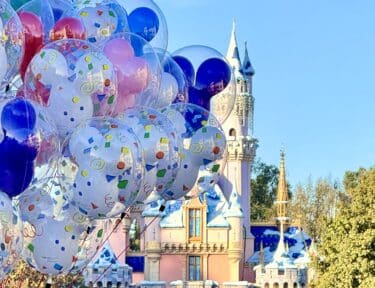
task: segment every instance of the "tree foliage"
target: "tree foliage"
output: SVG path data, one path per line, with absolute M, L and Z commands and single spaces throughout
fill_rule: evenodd
M 24 288 L 39 288 L 44 287 L 47 280 L 47 276 L 40 273 L 31 267 L 23 261 L 19 261 L 15 268 L 4 280 L 0 282 L 0 287 L 3 288 L 15 287 Z M 64 287 L 68 288 L 85 287 L 83 283 L 83 277 L 80 275 L 75 275 L 69 274 L 63 276 L 53 277 L 53 288 L 60 288 Z
M 368 170 L 362 169 L 355 172 L 346 172 L 344 183 L 348 198 L 341 198 L 337 213 L 334 218 L 328 220 L 326 230 L 322 237 L 319 252 L 320 259 L 317 266 L 318 270 L 318 277 L 314 286 L 318 288 L 333 287 L 341 288 L 352 287 L 366 288 L 375 287 L 375 167 Z

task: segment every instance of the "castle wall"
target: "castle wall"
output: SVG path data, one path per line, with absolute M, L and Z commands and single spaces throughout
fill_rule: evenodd
M 208 275 L 207 280 L 212 280 L 216 281 L 220 283 L 223 282 L 228 281 L 229 277 L 229 270 L 228 259 L 227 255 L 209 255 L 207 261 L 208 259 Z
M 186 243 L 186 232 L 184 228 L 162 228 L 160 232 L 161 232 L 161 243 L 171 242 L 172 243 Z
M 186 256 L 182 255 L 163 255 L 161 256 L 160 267 L 160 280 L 164 281 L 169 282 L 177 280 L 181 280 L 185 279 L 187 273 L 186 272 L 187 267 L 186 260 Z

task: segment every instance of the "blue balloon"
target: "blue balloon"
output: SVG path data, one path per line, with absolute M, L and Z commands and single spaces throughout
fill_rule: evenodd
M 188 84 L 190 87 L 194 85 L 195 72 L 192 64 L 187 58 L 180 56 L 174 56 L 173 58 L 180 67 L 184 73 L 187 81 L 188 81 Z
M 39 139 L 35 137 L 36 111 L 30 102 L 21 98 L 16 98 L 5 105 L 1 113 L 1 127 L 3 131 L 4 138 L 0 145 L 0 190 L 6 193 L 11 197 L 17 196 L 25 190 L 29 185 L 33 178 L 34 170 L 34 161 L 37 157 L 39 146 Z
M 55 23 L 60 19 L 63 14 L 64 11 L 60 9 L 56 8 L 53 8 L 52 10 L 54 17 L 54 21 Z
M 159 20 L 157 15 L 152 9 L 145 7 L 140 7 L 131 12 L 128 18 L 130 30 L 131 32 L 136 34 L 143 38 L 149 42 L 155 37 L 158 32 L 159 28 Z
M 24 155 L 28 155 L 29 151 L 28 147 L 23 147 L 19 144 L 13 139 L 6 138 L 0 145 L 0 191 L 3 191 L 11 197 L 17 196 L 21 193 L 28 187 L 32 180 L 34 172 L 34 163 L 23 157 Z M 30 152 L 35 155 L 35 150 Z
M 20 142 L 26 141 L 34 133 L 36 122 L 36 114 L 35 110 L 30 102 L 21 98 L 16 98 L 5 105 L 2 111 L 1 116 L 1 126 L 3 130 L 4 135 L 15 139 Z
M 210 58 L 203 62 L 198 68 L 196 76 L 195 87 L 211 97 L 223 91 L 230 81 L 231 77 L 231 71 L 229 66 L 224 60 L 217 58 Z

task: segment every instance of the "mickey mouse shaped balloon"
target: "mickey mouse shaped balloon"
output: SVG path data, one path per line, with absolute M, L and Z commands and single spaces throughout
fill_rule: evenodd
M 182 48 L 172 54 L 174 59 L 179 65 L 185 74 L 189 88 L 189 103 L 197 105 L 207 110 L 212 112 L 212 100 L 219 95 L 224 92 L 233 80 L 231 68 L 224 56 L 214 49 L 204 46 L 196 45 Z M 229 100 L 226 104 L 226 118 L 233 107 L 235 99 L 235 93 L 228 93 Z M 220 119 L 222 123 L 224 119 Z

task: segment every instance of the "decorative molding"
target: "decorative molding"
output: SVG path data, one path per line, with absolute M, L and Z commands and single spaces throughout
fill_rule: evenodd
M 161 246 L 162 253 L 167 254 L 189 254 L 200 253 L 221 254 L 227 254 L 228 250 L 225 244 L 223 243 L 179 243 L 165 242 L 167 243 L 162 243 Z

